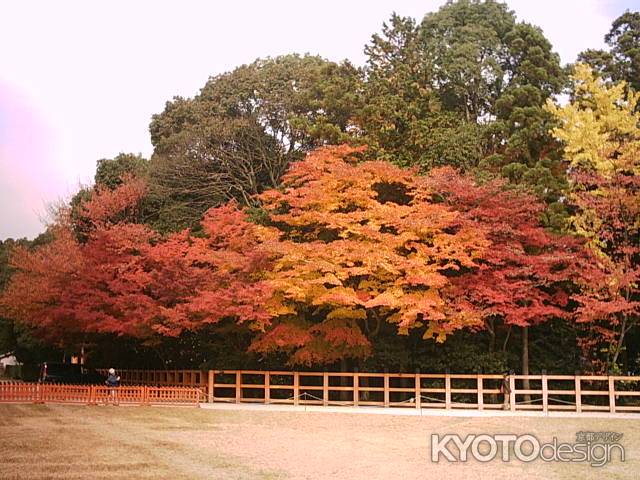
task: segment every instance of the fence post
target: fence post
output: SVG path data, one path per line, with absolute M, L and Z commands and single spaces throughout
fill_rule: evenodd
M 576 412 L 581 414 L 582 410 L 581 397 L 581 376 L 576 371 L 575 382 L 575 396 Z
M 34 398 L 34 403 L 44 403 L 43 396 L 43 388 L 45 388 L 46 384 L 44 384 L 40 383 L 36 385 L 36 390 Z M 13 388 L 15 388 L 15 384 L 14 383 Z
M 299 403 L 299 372 L 295 371 L 293 374 L 293 397 L 294 405 L 298 405 Z
M 266 371 L 264 374 L 264 403 L 269 405 L 270 401 L 270 371 Z
M 483 382 L 483 378 L 482 374 L 478 371 L 477 382 L 477 403 L 479 411 L 484 409 L 484 403 Z
M 515 380 L 514 373 L 515 372 L 511 371 L 509 377 L 509 387 L 510 391 L 509 396 L 509 406 L 511 411 L 515 411 L 516 409 L 516 384 Z
M 390 392 L 389 390 L 390 386 L 390 382 L 389 373 L 388 373 L 385 368 L 384 379 L 384 407 L 389 407 L 390 405 Z
M 451 380 L 449 370 L 448 372 L 448 368 L 445 374 L 445 409 L 451 409 Z
M 236 373 L 235 395 L 235 403 L 240 403 L 241 399 L 242 392 L 241 389 L 242 375 L 240 370 L 239 369 Z
M 327 371 L 323 372 L 323 406 L 327 406 L 329 402 L 329 377 Z
M 416 409 L 421 409 L 421 386 L 420 369 L 418 368 L 415 373 L 415 403 Z
M 208 370 L 207 391 L 207 399 L 208 403 L 213 403 L 214 401 L 214 371 L 212 370 Z
M 354 406 L 358 406 L 359 402 L 359 380 L 358 369 L 354 367 L 353 378 L 353 404 Z
M 609 375 L 608 378 L 608 388 L 609 396 L 610 412 L 615 414 L 616 410 L 615 386 L 615 385 L 613 376 Z
M 546 370 L 542 370 L 542 377 L 541 381 L 542 393 L 542 400 L 543 412 L 548 412 L 548 380 L 546 372 Z

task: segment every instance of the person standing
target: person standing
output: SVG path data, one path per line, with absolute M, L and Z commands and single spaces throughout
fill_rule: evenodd
M 120 378 L 121 377 L 117 376 L 114 368 L 110 368 L 108 372 L 108 376 L 105 382 L 108 385 L 106 386 L 115 387 L 119 386 Z
M 120 376 L 117 376 L 114 368 L 110 368 L 108 372 L 108 376 L 105 383 L 108 387 L 111 387 L 110 394 L 112 400 L 115 406 L 118 404 L 117 399 L 117 394 L 116 396 L 117 391 L 116 387 L 118 387 L 120 380 Z
M 510 397 L 511 391 L 509 379 L 509 371 L 503 372 L 503 376 L 500 388 L 500 390 L 503 395 L 503 410 L 509 410 L 510 406 Z

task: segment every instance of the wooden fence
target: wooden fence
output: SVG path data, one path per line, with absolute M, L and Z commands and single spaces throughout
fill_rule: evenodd
M 498 374 L 459 374 L 307 372 L 232 370 L 123 370 L 118 372 L 124 384 L 179 385 L 199 388 L 210 402 L 221 402 L 308 405 L 343 405 L 418 408 L 462 409 L 528 411 L 562 411 L 585 412 L 594 411 L 617 412 L 640 412 L 640 376 L 522 375 L 507 376 L 508 389 L 506 394 L 502 391 L 503 376 Z
M 0 384 L 0 403 L 71 403 L 93 405 L 109 404 L 120 405 L 134 404 L 141 405 L 188 405 L 199 406 L 202 396 L 202 392 L 199 388 L 142 386 L 127 386 L 111 387 L 96 385 L 76 385 L 25 383 L 9 382 Z

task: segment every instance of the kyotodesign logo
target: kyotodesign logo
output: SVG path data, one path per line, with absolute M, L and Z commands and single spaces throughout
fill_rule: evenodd
M 431 460 L 438 463 L 442 458 L 450 462 L 465 462 L 471 459 L 481 462 L 489 462 L 498 459 L 504 462 L 514 461 L 529 462 L 540 460 L 547 462 L 581 462 L 588 463 L 594 467 L 600 467 L 614 460 L 625 462 L 625 451 L 623 445 L 619 442 L 624 434 L 613 432 L 577 432 L 575 442 L 559 442 L 555 436 L 550 442 L 542 442 L 536 436 L 529 434 L 518 435 L 514 434 L 470 434 L 463 438 L 456 434 L 431 434 Z

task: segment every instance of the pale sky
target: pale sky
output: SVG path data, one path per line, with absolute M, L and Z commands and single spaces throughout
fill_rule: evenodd
M 165 102 L 176 95 L 192 97 L 210 77 L 261 57 L 295 52 L 317 54 L 332 60 L 348 59 L 358 65 L 364 64 L 363 47 L 393 11 L 419 19 L 445 2 L 436 0 L 329 0 L 309 2 L 291 0 L 273 1 L 118 1 L 4 1 L 0 5 L 0 238 L 33 237 L 43 230 L 41 219 L 49 203 L 68 198 L 83 184 L 91 182 L 97 159 L 115 157 L 120 151 L 151 155 L 148 127 L 152 114 L 162 112 Z M 574 61 L 578 53 L 587 48 L 603 48 L 603 38 L 613 20 L 627 9 L 640 9 L 640 0 L 514 0 L 507 2 L 520 19 L 540 26 L 565 63 Z

